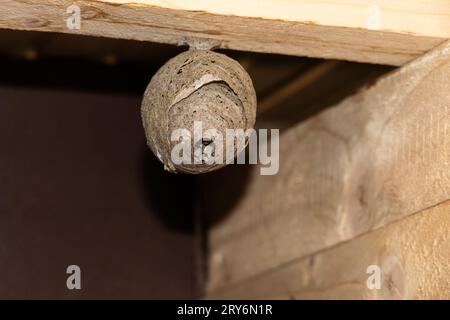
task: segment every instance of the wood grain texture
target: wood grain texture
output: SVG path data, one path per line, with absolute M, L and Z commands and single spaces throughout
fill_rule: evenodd
M 0 28 L 59 32 L 175 44 L 200 43 L 215 47 L 250 51 L 357 61 L 395 65 L 401 65 L 423 54 L 450 37 L 450 3 L 445 0 L 421 1 L 392 1 L 374 0 L 369 3 L 364 1 L 340 1 L 332 0 L 321 2 L 299 0 L 291 1 L 266 0 L 262 1 L 220 1 L 216 0 L 200 1 L 162 1 L 150 0 L 129 2 L 120 0 L 96 1 L 47 0 L 43 1 L 23 0 L 2 0 L 0 4 Z M 66 25 L 66 8 L 75 3 L 81 8 L 81 30 L 69 30 Z M 379 10 L 380 24 L 373 27 L 370 23 L 370 7 Z
M 223 218 L 210 229 L 208 244 L 210 249 L 208 290 L 213 291 L 281 266 L 293 260 L 348 240 L 446 200 L 450 198 L 450 73 L 450 42 L 383 78 L 372 86 L 286 131 L 280 136 L 280 170 L 276 176 L 259 176 L 259 167 L 251 167 L 247 176 L 240 175 L 236 181 L 227 181 L 226 188 L 247 178 L 245 190 Z M 219 180 L 204 183 L 204 210 L 206 216 L 213 215 L 224 196 Z
M 450 299 L 450 200 L 439 205 L 342 244 L 328 250 L 308 256 L 249 280 L 221 291 L 211 292 L 207 298 L 220 299 Z M 371 265 L 379 266 L 381 271 L 381 289 L 370 290 L 367 286 L 368 273 L 367 268 Z

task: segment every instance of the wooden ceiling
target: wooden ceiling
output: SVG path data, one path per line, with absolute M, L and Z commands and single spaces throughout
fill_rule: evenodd
M 227 0 L 173 0 L 169 1 L 155 0 L 107 0 L 103 1 L 83 0 L 34 1 L 2 0 L 0 4 L 0 28 L 23 30 L 44 31 L 79 34 L 112 38 L 129 39 L 171 44 L 188 44 L 201 43 L 217 48 L 345 60 L 395 65 L 401 65 L 421 55 L 450 38 L 450 2 L 443 0 L 398 0 L 394 1 L 376 0 L 369 1 L 349 0 L 306 1 L 302 0 L 281 1 L 273 0 Z M 67 9 L 74 4 L 78 6 L 82 20 L 80 29 L 68 28 L 66 20 L 71 16 Z

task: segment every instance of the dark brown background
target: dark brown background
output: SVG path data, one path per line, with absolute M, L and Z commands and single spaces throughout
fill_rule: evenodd
M 86 62 L 62 61 L 27 61 L 3 58 L 0 64 L 0 170 L 0 298 L 192 298 L 197 296 L 194 274 L 194 246 L 192 227 L 191 181 L 185 176 L 167 174 L 146 147 L 139 112 L 141 94 L 155 69 L 152 65 L 146 68 L 109 66 Z M 72 264 L 80 265 L 82 272 L 82 290 L 69 291 L 66 287 L 66 267 Z

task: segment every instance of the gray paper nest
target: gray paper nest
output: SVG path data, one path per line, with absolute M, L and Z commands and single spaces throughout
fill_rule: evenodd
M 163 65 L 153 77 L 144 94 L 141 109 L 143 122 L 148 145 L 153 152 L 164 165 L 166 170 L 173 172 L 200 173 L 216 170 L 226 164 L 174 164 L 171 159 L 171 150 L 179 142 L 171 141 L 171 132 L 176 129 L 185 128 L 193 134 L 193 121 L 202 121 L 203 130 L 216 128 L 225 137 L 225 129 L 248 129 L 253 128 L 256 116 L 256 94 L 250 77 L 238 62 L 222 54 L 205 50 L 189 50 L 176 56 Z M 236 150 L 236 154 L 243 150 Z M 244 144 L 241 149 L 245 148 Z

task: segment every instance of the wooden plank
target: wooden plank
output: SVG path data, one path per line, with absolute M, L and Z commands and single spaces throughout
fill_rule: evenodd
M 174 0 L 170 1 L 140 0 L 131 2 L 119 0 L 98 1 L 90 0 L 27 1 L 21 0 L 2 0 L 0 4 L 0 28 L 59 32 L 176 44 L 201 43 L 220 48 L 227 48 L 240 50 L 337 59 L 396 65 L 401 65 L 423 54 L 450 37 L 450 4 L 447 0 L 413 1 L 392 1 L 374 0 L 370 2 L 354 0 L 331 0 L 318 2 L 301 0 L 289 1 L 265 0 L 239 1 L 235 0 L 223 1 L 216 0 L 194 1 Z M 66 8 L 75 4 L 81 8 L 82 21 L 80 30 L 68 30 L 66 23 Z
M 235 166 L 204 180 L 204 216 L 212 216 L 221 211 L 222 218 L 211 226 L 208 242 L 210 252 L 208 289 L 213 290 L 227 286 L 341 242 L 444 201 L 450 198 L 450 95 L 450 42 L 383 78 L 372 86 L 286 131 L 280 135 L 280 170 L 275 176 L 260 176 L 258 166 L 249 167 Z M 235 191 L 234 198 L 228 198 L 231 185 Z
M 210 292 L 207 298 L 218 299 L 384 299 L 450 299 L 450 200 L 434 207 L 338 246 L 303 258 L 281 267 L 269 271 L 259 276 L 223 290 Z M 381 288 L 370 290 L 367 285 L 368 276 L 367 269 L 370 265 L 379 267 L 381 272 Z

